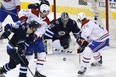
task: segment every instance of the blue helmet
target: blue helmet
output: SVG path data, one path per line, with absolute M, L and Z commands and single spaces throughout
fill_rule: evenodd
M 28 27 L 32 29 L 36 29 L 41 25 L 39 23 L 33 20 L 34 21 L 30 21 L 28 25 L 30 26 Z

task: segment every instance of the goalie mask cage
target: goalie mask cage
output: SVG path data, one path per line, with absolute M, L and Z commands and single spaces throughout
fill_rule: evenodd
M 53 4 L 52 9 L 54 17 L 54 19 L 58 18 L 62 12 L 67 12 L 72 19 L 76 20 L 77 14 L 81 12 L 83 12 L 89 17 L 93 19 L 94 19 L 94 16 L 98 16 L 98 22 L 108 30 L 110 35 L 110 45 L 115 44 L 114 40 L 115 42 L 116 40 L 116 22 L 115 24 L 116 20 L 116 0 L 53 0 Z

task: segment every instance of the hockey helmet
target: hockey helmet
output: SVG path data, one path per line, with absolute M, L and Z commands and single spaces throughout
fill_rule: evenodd
M 82 12 L 78 14 L 77 17 L 77 21 L 80 22 L 87 18 L 85 14 Z
M 39 9 L 40 7 L 39 3 L 34 3 L 36 4 L 30 4 L 28 5 L 28 9 Z
M 50 4 L 48 0 L 39 0 L 41 1 L 40 4 L 40 5 L 45 4 L 49 6 L 50 6 Z
M 40 7 L 40 12 L 47 15 L 47 13 L 48 15 L 50 11 L 50 7 L 48 5 L 44 4 L 43 3 Z
M 69 20 L 69 16 L 67 12 L 63 12 L 61 15 L 61 22 L 62 20 L 63 24 L 67 24 L 68 20 Z
M 39 23 L 33 20 L 34 21 L 30 21 L 29 24 L 28 24 L 30 29 L 37 29 L 39 27 Z

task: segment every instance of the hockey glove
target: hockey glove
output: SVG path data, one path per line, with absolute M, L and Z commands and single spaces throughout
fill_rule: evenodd
M 2 40 L 3 39 L 9 38 L 8 37 L 11 33 L 9 30 L 7 31 L 5 31 L 1 36 Z
M 77 49 L 77 53 L 82 53 L 85 48 L 88 44 L 88 42 L 81 37 L 78 39 L 77 38 L 77 42 L 79 46 L 79 48 Z
M 77 38 L 77 42 L 79 46 L 85 46 L 85 48 L 88 44 L 88 42 L 81 37 L 78 39 Z
M 6 24 L 4 28 L 4 32 L 1 36 L 2 39 L 8 38 L 8 37 L 11 33 L 12 32 L 12 28 L 11 24 Z
M 85 46 L 81 46 L 83 47 L 79 47 L 77 50 L 77 53 L 82 53 L 85 48 Z
M 18 52 L 21 56 L 25 56 L 26 51 L 26 47 L 27 48 L 24 40 L 21 40 L 17 42 L 18 48 Z

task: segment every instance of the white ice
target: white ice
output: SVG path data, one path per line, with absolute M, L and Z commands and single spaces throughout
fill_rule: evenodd
M 48 77 L 79 77 L 77 73 L 79 68 L 79 55 L 77 54 L 60 54 L 56 53 L 58 54 L 51 54 L 47 55 L 46 61 L 45 65 L 43 69 L 44 69 L 43 73 Z M 103 56 L 103 65 L 100 67 L 95 67 L 95 68 L 88 66 L 87 72 L 81 77 L 116 77 L 116 58 L 115 60 L 116 56 L 116 45 L 114 40 L 114 44 L 112 46 L 104 48 L 101 52 Z M 6 51 L 6 46 L 8 41 L 6 40 L 7 39 L 3 40 L 3 42 L 0 42 L 0 67 L 4 65 L 5 63 L 9 62 L 9 57 Z M 19 66 L 20 66 L 19 64 L 16 68 L 10 71 L 5 74 L 6 77 L 18 77 L 19 71 Z M 34 74 L 35 68 L 35 63 L 33 58 L 30 62 L 29 67 Z M 26 76 L 31 77 L 33 76 L 31 74 L 28 70 L 28 75 Z M 8 22 L 7 19 L 5 23 L 2 24 L 6 24 L 7 21 L 8 23 L 10 18 L 8 16 Z M 63 57 L 64 58 L 68 59 L 65 61 L 63 61 Z M 92 59 L 91 63 L 93 61 Z M 76 52 L 75 50 L 74 52 Z

